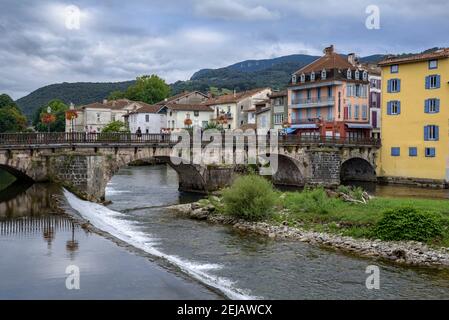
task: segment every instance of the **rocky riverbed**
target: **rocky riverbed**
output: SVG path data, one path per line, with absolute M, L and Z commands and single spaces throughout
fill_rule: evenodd
M 449 248 L 432 248 L 422 243 L 414 241 L 388 241 L 360 239 L 332 234 L 305 230 L 298 227 L 293 227 L 286 225 L 286 223 L 278 225 L 266 222 L 251 222 L 223 215 L 216 212 L 215 207 L 211 204 L 205 204 L 201 202 L 177 205 L 168 207 L 168 209 L 186 216 L 193 219 L 206 220 L 212 223 L 216 223 L 230 225 L 237 230 L 254 233 L 274 239 L 295 240 L 334 248 L 362 256 L 389 260 L 401 264 L 421 266 L 438 266 L 449 267 Z

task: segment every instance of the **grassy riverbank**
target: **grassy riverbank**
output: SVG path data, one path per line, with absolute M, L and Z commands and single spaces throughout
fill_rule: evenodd
M 294 192 L 281 192 L 274 190 L 268 182 L 260 177 L 241 177 L 232 187 L 224 190 L 220 198 L 211 198 L 203 203 L 207 205 L 213 204 L 218 213 L 230 215 L 247 220 L 253 220 L 266 221 L 272 224 L 282 224 L 303 229 L 359 238 L 390 240 L 415 240 L 438 246 L 449 247 L 449 200 L 406 198 L 387 198 L 379 197 L 367 199 L 362 189 L 354 189 L 342 188 L 336 191 L 330 191 L 320 188 Z

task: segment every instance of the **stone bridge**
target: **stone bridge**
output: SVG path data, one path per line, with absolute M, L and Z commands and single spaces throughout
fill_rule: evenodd
M 138 136 L 127 134 L 125 136 L 112 134 L 108 136 L 65 133 L 32 133 L 30 134 L 0 134 L 0 169 L 4 169 L 20 179 L 37 182 L 53 181 L 61 184 L 83 198 L 95 201 L 103 201 L 105 196 L 105 187 L 114 174 L 122 167 L 139 160 L 157 160 L 167 163 L 179 174 L 179 189 L 183 191 L 206 192 L 214 191 L 229 185 L 242 168 L 236 165 L 216 165 L 174 164 L 170 155 L 176 142 L 168 135 L 142 135 Z M 276 155 L 279 163 L 277 172 L 272 176 L 273 184 L 295 186 L 314 185 L 335 186 L 345 180 L 376 181 L 376 159 L 380 144 L 374 140 L 345 140 L 322 137 L 303 138 L 294 136 L 279 137 L 279 144 Z

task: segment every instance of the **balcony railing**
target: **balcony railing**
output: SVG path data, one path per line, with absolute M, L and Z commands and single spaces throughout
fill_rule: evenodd
M 299 108 L 313 106 L 329 106 L 334 105 L 335 101 L 334 97 L 323 97 L 317 98 L 319 97 L 314 97 L 312 98 L 296 99 L 292 99 L 292 105 L 290 105 L 294 108 Z

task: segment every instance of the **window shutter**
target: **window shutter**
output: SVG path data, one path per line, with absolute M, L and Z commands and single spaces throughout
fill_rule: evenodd
M 439 126 L 434 126 L 435 130 L 434 128 L 435 132 L 435 140 L 438 141 L 439 139 Z
M 425 101 L 425 113 L 429 113 L 429 109 L 430 101 L 431 100 L 427 99 Z
M 397 79 L 397 92 L 400 92 L 401 90 L 401 80 L 399 79 Z
M 397 114 L 400 114 L 401 112 L 401 102 L 399 101 L 397 101 Z
M 436 99 L 435 104 L 436 108 L 436 112 L 439 112 L 440 110 L 440 99 Z
M 391 106 L 391 102 L 387 102 L 387 115 L 391 115 L 391 110 L 392 112 L 391 108 L 392 110 Z
M 387 85 L 387 92 L 390 93 L 391 93 L 391 86 L 392 80 L 388 80 Z
M 429 128 L 430 127 L 426 126 L 424 128 L 424 140 L 427 141 L 429 140 Z
M 425 81 L 425 87 L 426 89 L 430 89 L 430 76 L 426 76 Z
M 441 79 L 440 75 L 436 75 L 436 88 L 440 88 L 440 85 Z
M 435 157 L 435 152 L 436 154 L 435 149 L 436 148 L 431 148 L 431 156 L 434 157 Z

